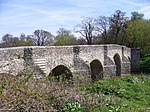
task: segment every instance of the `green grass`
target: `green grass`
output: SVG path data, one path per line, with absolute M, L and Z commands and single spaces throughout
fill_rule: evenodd
M 88 94 L 92 94 L 103 95 L 106 99 L 110 96 L 112 101 L 108 101 L 108 104 L 105 105 L 101 108 L 117 108 L 117 106 L 120 110 L 121 108 L 126 109 L 134 109 L 143 111 L 149 108 L 150 108 L 150 77 L 146 76 L 127 76 L 125 77 L 120 77 L 103 80 L 98 81 L 92 84 L 90 84 L 86 86 L 81 88 L 81 90 L 86 92 Z M 117 98 L 118 100 L 118 101 L 116 100 Z

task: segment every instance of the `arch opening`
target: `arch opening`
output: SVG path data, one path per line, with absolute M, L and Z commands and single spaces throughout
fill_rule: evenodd
M 98 60 L 94 60 L 90 63 L 91 71 L 91 77 L 92 81 L 96 81 L 100 79 L 103 79 L 103 67 L 100 61 Z
M 116 67 L 116 76 L 121 76 L 121 60 L 119 54 L 115 54 L 113 58 L 114 58 L 114 60 Z
M 66 66 L 63 65 L 59 65 L 57 66 L 50 72 L 49 76 L 53 76 L 55 80 L 59 81 L 58 82 L 67 80 L 72 79 L 73 76 L 72 73 Z

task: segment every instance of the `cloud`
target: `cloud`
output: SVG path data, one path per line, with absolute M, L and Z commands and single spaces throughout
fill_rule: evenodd
M 31 21 L 33 21 L 33 23 L 37 21 L 40 23 L 41 22 L 49 22 L 51 21 L 55 23 L 57 22 L 55 21 L 59 22 L 63 22 L 60 24 L 62 24 L 66 21 L 75 21 L 80 19 L 80 16 L 85 12 L 83 12 L 79 9 L 70 8 L 68 9 L 61 9 L 61 8 L 58 10 L 49 9 L 47 10 L 46 11 L 40 8 L 37 8 L 33 6 L 32 7 L 30 6 L 26 6 L 19 4 L 4 4 L 7 6 L 15 8 L 21 10 L 28 10 L 28 12 L 32 12 L 33 13 L 28 13 L 16 15 L 9 16 L 5 17 L 7 20 L 10 19 L 19 19 L 21 17 L 29 16 L 29 17 L 34 15 L 36 16 L 32 19 L 36 19 Z
M 70 28 L 73 26 L 74 26 L 73 22 L 76 24 L 77 21 L 79 21 L 81 12 L 80 10 L 76 10 L 73 8 L 66 9 L 62 9 L 60 8 L 59 10 L 51 9 L 45 10 L 40 7 L 30 6 L 26 6 L 22 4 L 10 4 L 6 3 L 8 4 L 3 4 L 3 6 L 11 8 L 7 11 L 8 14 L 10 9 L 11 12 L 12 8 L 15 12 L 15 14 L 11 13 L 7 15 L 1 16 L 0 21 L 1 28 L 2 26 L 6 31 L 4 32 L 11 32 L 13 31 L 15 35 L 17 31 L 20 35 L 20 31 L 21 33 L 23 29 L 25 32 L 27 29 L 31 31 L 29 32 L 33 32 L 33 30 L 38 29 L 48 29 L 53 31 L 53 33 L 60 27 L 65 27 Z M 6 25 L 7 27 L 7 28 L 5 27 Z
M 143 6 L 142 6 L 140 10 L 138 11 L 142 13 L 143 13 L 146 19 L 150 19 L 150 5 L 148 4 Z
M 138 1 L 138 0 L 135 1 L 131 0 L 133 1 L 129 0 L 131 1 L 127 0 L 120 0 L 133 6 L 134 6 L 138 7 L 138 11 L 137 9 L 136 11 L 144 14 L 146 19 L 149 19 L 150 17 L 150 1 L 148 0 L 142 0 Z
M 23 9 L 35 12 L 45 15 L 48 15 L 50 13 L 48 12 L 47 11 L 36 8 L 32 7 L 34 6 L 30 7 L 32 6 L 27 6 L 20 4 L 5 4 L 5 6 L 17 8 L 15 9 Z
M 142 6 L 143 4 L 135 2 L 132 2 L 128 0 L 120 0 L 131 5 L 138 6 Z
M 21 18 L 29 16 L 36 14 L 37 13 L 30 12 L 32 13 L 25 13 L 17 15 L 13 15 L 5 17 L 2 17 L 1 20 L 2 21 L 6 20 L 4 21 L 6 21 L 18 18 Z
M 76 24 L 80 24 L 82 16 L 83 17 L 96 17 L 102 15 L 109 16 L 114 13 L 115 10 L 121 10 L 125 12 L 129 13 L 132 11 L 137 11 L 144 12 L 144 13 L 146 17 L 150 17 L 149 8 L 148 2 L 143 2 L 136 0 L 112 0 L 100 0 L 51 0 L 11 0 L 13 1 L 7 0 L 7 2 L 4 2 L 0 4 L 3 8 L 3 10 L 1 10 L 0 19 L 0 29 L 2 29 L 0 32 L 0 37 L 3 32 L 11 32 L 14 34 L 19 34 L 23 32 L 26 33 L 32 32 L 37 29 L 44 29 L 50 31 L 55 34 L 56 31 L 61 27 L 63 27 L 67 29 L 73 29 Z

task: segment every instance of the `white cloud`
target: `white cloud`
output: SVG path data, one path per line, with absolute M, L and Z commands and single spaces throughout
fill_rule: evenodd
M 19 18 L 30 16 L 35 14 L 37 14 L 32 12 L 30 13 L 25 13 L 17 15 L 13 15 L 5 17 L 1 17 L 0 21 L 1 20 L 2 21 L 6 21 L 14 19 Z
M 18 0 L 14 0 L 12 1 L 16 1 L 16 3 L 8 2 L 4 4 L 2 4 L 5 10 L 3 10 L 3 15 L 0 15 L 0 29 L 4 29 L 0 31 L 0 35 L 5 32 L 10 32 L 15 34 L 19 34 L 23 32 L 26 33 L 32 32 L 37 29 L 43 29 L 53 32 L 51 33 L 55 33 L 58 28 L 63 27 L 70 29 L 72 29 L 75 25 L 80 23 L 82 17 L 96 17 L 101 15 L 110 16 L 114 11 L 119 9 L 129 13 L 132 11 L 139 11 L 144 13 L 146 17 L 150 17 L 150 11 L 149 13 L 150 8 L 147 2 L 138 2 L 135 0 L 83 0 L 65 0 L 61 1 L 57 0 L 30 0 L 22 1 Z
M 148 4 L 143 6 L 142 6 L 140 10 L 138 11 L 142 13 L 143 13 L 146 19 L 150 19 L 150 5 Z
M 50 13 L 48 12 L 47 11 L 36 8 L 35 8 L 32 6 L 33 7 L 29 6 L 28 6 L 20 4 L 5 4 L 5 6 L 12 7 L 13 7 L 19 10 L 22 9 L 23 9 L 35 12 L 45 15 L 48 15 Z
M 143 4 L 135 2 L 133 2 L 130 0 L 131 1 L 127 0 L 120 0 L 122 1 L 129 4 L 136 6 L 142 6 Z
M 123 2 L 133 5 L 133 6 L 136 6 L 139 7 L 139 10 L 137 10 L 138 12 L 143 13 L 146 19 L 149 19 L 150 18 L 150 2 L 148 0 L 147 1 L 144 1 L 142 0 L 140 1 L 140 3 L 137 2 L 137 0 L 133 2 L 131 2 L 131 0 L 130 1 L 129 0 L 122 0 Z M 133 0 L 132 0 L 133 1 Z

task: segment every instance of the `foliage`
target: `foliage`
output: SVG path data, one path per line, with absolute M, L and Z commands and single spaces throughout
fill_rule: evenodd
M 20 37 L 14 37 L 13 35 L 9 34 L 5 34 L 2 38 L 2 42 L 0 43 L 0 47 L 10 47 L 25 46 L 29 46 L 33 45 L 31 39 L 30 41 L 29 37 L 24 34 L 21 34 Z
M 72 35 L 70 31 L 63 28 L 61 28 L 57 31 L 58 35 L 55 37 L 54 42 L 55 40 L 54 45 L 58 46 L 71 45 L 76 45 L 77 44 L 77 40 L 75 36 L 73 34 Z
M 64 103 L 62 107 L 61 112 L 81 112 L 81 108 L 82 108 L 80 103 L 76 101 L 68 101 Z
M 148 55 L 144 55 L 142 58 L 140 64 L 141 62 L 141 71 L 146 73 L 150 73 L 150 54 L 146 54 Z
M 142 20 L 144 16 L 144 14 L 136 12 L 131 12 L 131 20 Z
M 130 47 L 135 47 L 135 48 L 139 47 L 141 49 L 141 53 L 142 55 L 147 54 L 149 54 L 150 52 L 150 21 L 146 20 L 135 20 L 133 21 L 129 21 L 127 26 L 128 26 L 126 30 L 127 34 L 128 34 L 128 38 L 130 45 Z
M 115 78 L 97 81 L 98 82 L 88 84 L 84 82 L 84 84 L 77 80 L 73 83 L 68 85 L 68 84 L 60 82 L 55 82 L 46 78 L 38 80 L 34 78 L 30 73 L 22 74 L 18 77 L 14 77 L 7 74 L 1 74 L 0 77 L 1 82 L 0 83 L 0 108 L 1 110 L 5 109 L 6 111 L 12 109 L 10 110 L 19 111 L 51 111 L 74 112 L 111 112 L 144 112 L 149 107 L 150 103 L 149 93 L 150 89 L 149 87 L 150 83 L 150 77 L 146 76 L 129 76 L 121 78 Z
M 37 110 L 42 111 L 43 109 L 48 110 L 54 111 L 52 107 L 48 105 L 48 101 L 46 100 L 48 96 L 46 88 L 47 88 L 51 89 L 48 86 L 44 87 L 43 86 L 43 85 L 46 80 L 37 80 L 32 78 L 31 74 L 25 74 L 20 77 L 14 77 L 7 74 L 1 74 L 0 77 L 1 80 L 0 85 L 3 87 L 0 87 L 2 92 L 1 91 L 0 100 L 0 108 L 3 109 L 9 110 L 22 111 L 33 111 Z
M 150 78 L 145 76 L 126 76 L 128 77 L 119 78 L 115 78 L 104 80 L 99 81 L 93 84 L 87 85 L 85 89 L 81 88 L 85 91 L 96 94 L 103 94 L 108 97 L 111 96 L 114 98 L 116 98 L 115 97 L 120 99 L 119 103 L 111 103 L 113 102 L 108 103 L 109 108 L 114 109 L 110 107 L 111 106 L 115 107 L 115 109 L 128 108 L 148 108 L 150 103 L 150 98 L 148 96 L 150 95 L 149 93 L 150 89 L 149 86 L 150 82 Z M 122 106 L 124 105 L 128 106 L 126 107 Z

